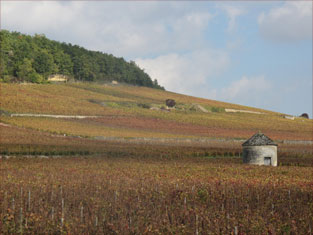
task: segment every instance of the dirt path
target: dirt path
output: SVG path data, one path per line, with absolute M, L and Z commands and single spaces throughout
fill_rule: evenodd
M 246 113 L 259 114 L 264 114 L 264 113 L 253 111 L 243 110 L 231 109 L 227 109 L 226 107 L 225 112 L 234 113 L 238 112 L 242 113 Z
M 40 117 L 57 118 L 62 118 L 77 119 L 94 118 L 98 118 L 102 116 L 90 116 L 74 115 L 59 115 L 43 114 L 10 114 L 11 117 Z

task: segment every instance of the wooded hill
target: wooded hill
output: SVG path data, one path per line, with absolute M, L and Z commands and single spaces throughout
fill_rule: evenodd
M 49 75 L 58 74 L 66 75 L 80 81 L 88 81 L 109 82 L 114 80 L 125 83 L 141 86 L 163 89 L 155 79 L 153 82 L 149 75 L 133 61 L 128 62 L 121 58 L 114 57 L 113 55 L 97 51 L 91 51 L 79 46 L 55 41 L 51 40 L 40 34 L 36 34 L 33 36 L 22 34 L 18 32 L 10 32 L 6 30 L 0 30 L 1 48 L 1 70 L 0 77 L 1 81 L 9 82 L 12 81 L 39 83 L 45 83 Z

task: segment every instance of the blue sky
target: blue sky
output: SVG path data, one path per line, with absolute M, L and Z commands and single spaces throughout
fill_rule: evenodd
M 32 1 L 1 1 L 1 28 L 29 34 L 44 33 L 48 38 L 80 45 L 90 49 L 106 52 L 129 60 L 133 60 L 149 74 L 153 79 L 157 79 L 167 90 L 190 95 L 272 110 L 293 115 L 299 115 L 305 112 L 312 116 L 312 1 L 306 1 L 204 1 L 147 1 L 122 2 L 100 1 Z

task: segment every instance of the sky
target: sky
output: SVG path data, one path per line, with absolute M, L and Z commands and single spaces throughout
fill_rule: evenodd
M 271 110 L 292 115 L 307 113 L 312 117 L 312 1 L 306 1 L 144 1 L 8 1 L 1 1 L 1 29 L 16 31 L 27 34 L 44 34 L 50 39 L 79 45 L 91 50 L 100 51 L 124 58 L 128 61 L 133 60 L 150 75 L 151 79 L 156 79 L 166 90 L 189 95 Z

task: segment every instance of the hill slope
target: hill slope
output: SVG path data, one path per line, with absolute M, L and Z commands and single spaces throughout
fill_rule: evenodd
M 155 89 L 122 85 L 118 86 L 99 85 L 90 83 L 46 84 L 7 84 L 1 83 L 1 113 L 6 114 L 24 114 L 79 115 L 88 117 L 71 117 L 55 118 L 50 116 L 40 117 L 22 117 L 6 115 L 1 115 L 1 122 L 15 126 L 28 128 L 45 132 L 73 136 L 81 136 L 91 138 L 162 138 L 195 139 L 211 138 L 234 139 L 245 139 L 260 130 L 275 140 L 312 140 L 312 120 L 297 118 L 293 120 L 286 119 L 283 114 L 268 111 L 249 107 L 192 97 Z M 177 103 L 175 109 L 165 110 L 165 99 L 174 99 Z M 229 109 L 249 111 L 253 113 L 231 112 L 225 112 Z
M 162 89 L 158 84 L 156 80 L 152 81 L 148 74 L 146 73 L 133 62 L 127 62 L 122 58 L 117 58 L 110 54 L 94 51 L 87 50 L 79 46 L 59 42 L 47 39 L 44 35 L 38 35 L 32 36 L 26 35 L 16 32 L 11 32 L 4 30 L 0 30 L 1 48 L 1 68 L 0 79 L 7 81 L 15 80 L 39 83 L 44 83 L 47 79 L 49 75 L 58 74 L 65 75 L 80 81 L 95 81 L 106 82 L 114 80 L 125 83 Z

